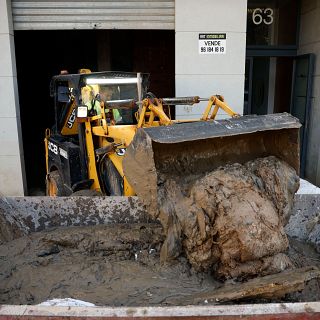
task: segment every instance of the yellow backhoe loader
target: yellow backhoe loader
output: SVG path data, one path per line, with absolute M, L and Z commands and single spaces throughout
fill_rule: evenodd
M 110 195 L 125 196 L 138 195 L 152 209 L 157 209 L 157 186 L 167 175 L 173 176 L 198 177 L 224 164 L 237 162 L 242 163 L 260 157 L 273 155 L 285 161 L 299 172 L 299 122 L 288 114 L 277 114 L 261 116 L 240 116 L 229 107 L 221 95 L 214 95 L 206 99 L 197 96 L 178 98 L 156 98 L 152 93 L 148 93 L 149 75 L 140 73 L 110 72 L 97 72 L 93 73 L 60 75 L 53 77 L 51 84 L 51 95 L 54 99 L 55 111 L 55 123 L 51 130 L 46 130 L 45 143 L 47 176 L 46 174 L 47 195 L 52 196 L 85 195 Z M 184 121 L 171 119 L 169 106 L 194 105 L 204 101 L 207 103 L 201 119 Z M 215 120 L 220 108 L 231 117 L 225 120 Z

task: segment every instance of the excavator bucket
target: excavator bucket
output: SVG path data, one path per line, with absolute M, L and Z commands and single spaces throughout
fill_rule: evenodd
M 262 157 L 275 156 L 288 163 L 299 173 L 300 160 L 299 149 L 299 129 L 301 125 L 298 120 L 288 113 L 258 116 L 253 115 L 225 120 L 178 123 L 172 125 L 137 129 L 137 133 L 127 149 L 123 162 L 124 173 L 134 190 L 147 207 L 148 211 L 153 217 L 157 217 L 159 206 L 158 187 L 165 181 L 167 177 L 187 180 L 199 177 L 223 165 L 234 163 L 242 163 Z

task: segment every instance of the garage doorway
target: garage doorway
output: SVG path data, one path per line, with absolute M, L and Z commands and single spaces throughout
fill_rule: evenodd
M 45 191 L 45 166 L 44 133 L 46 128 L 50 128 L 53 124 L 53 103 L 49 93 L 50 79 L 55 75 L 59 74 L 61 70 L 66 70 L 70 73 L 75 73 L 81 68 L 88 68 L 94 71 L 105 71 L 109 70 L 120 71 L 146 72 L 151 74 L 150 81 L 150 90 L 158 97 L 175 96 L 175 85 L 174 44 L 175 38 L 174 31 L 169 30 L 60 30 L 58 31 L 15 31 L 15 45 L 21 121 L 27 184 L 28 195 L 43 195 Z

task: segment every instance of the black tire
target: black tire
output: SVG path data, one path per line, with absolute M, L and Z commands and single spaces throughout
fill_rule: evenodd
M 122 196 L 123 194 L 123 181 L 119 173 L 112 162 L 109 158 L 105 158 L 104 168 L 105 170 L 104 175 L 106 190 L 109 196 Z
M 49 196 L 66 196 L 65 187 L 64 189 L 63 181 L 58 171 L 56 170 L 49 173 L 46 180 L 46 195 Z
M 72 193 L 71 196 L 100 196 L 103 195 L 99 192 L 95 190 L 87 189 L 82 189 L 84 190 L 80 190 Z

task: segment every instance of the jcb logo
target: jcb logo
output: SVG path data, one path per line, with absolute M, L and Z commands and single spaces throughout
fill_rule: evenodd
M 70 129 L 72 129 L 74 123 L 76 118 L 76 110 L 75 107 L 72 111 L 67 123 L 67 127 Z
M 57 145 L 56 145 L 53 143 L 49 141 L 48 145 L 48 149 L 55 154 L 58 155 L 58 149 Z

